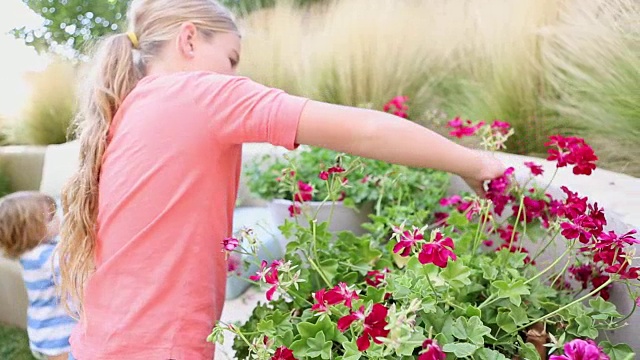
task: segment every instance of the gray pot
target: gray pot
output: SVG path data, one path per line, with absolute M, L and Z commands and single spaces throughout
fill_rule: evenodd
M 329 228 L 330 232 L 349 231 L 357 235 L 361 235 L 366 232 L 362 227 L 363 224 L 369 221 L 368 215 L 372 213 L 372 205 L 364 206 L 357 210 L 352 208 L 347 207 L 341 202 L 332 203 L 312 202 L 298 203 L 302 212 L 303 213 L 293 218 L 290 216 L 289 209 L 293 202 L 289 200 L 279 199 L 274 199 L 268 203 L 268 209 L 273 224 L 277 227 L 282 225 L 288 218 L 297 221 L 304 227 L 308 227 L 307 216 L 311 218 L 316 218 L 318 222 L 330 222 Z M 278 233 L 281 248 L 286 249 L 286 246 L 289 241 L 285 237 Z M 331 208 L 333 204 L 333 213 Z
M 226 290 L 226 300 L 234 299 L 240 296 L 252 285 L 247 278 L 256 273 L 259 269 L 259 265 L 262 260 L 269 262 L 283 257 L 284 252 L 280 245 L 278 238 L 275 234 L 277 230 L 271 221 L 269 211 L 263 207 L 245 207 L 234 210 L 234 234 L 244 228 L 248 228 L 252 229 L 258 241 L 260 247 L 256 258 L 247 255 L 233 254 L 229 260 L 239 264 L 238 270 L 228 275 Z M 244 268 L 244 261 L 250 262 L 249 268 Z M 243 243 L 246 249 L 247 244 Z

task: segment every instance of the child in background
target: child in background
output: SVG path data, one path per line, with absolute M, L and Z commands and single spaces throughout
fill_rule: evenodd
M 56 205 L 53 198 L 37 192 L 18 192 L 0 198 L 0 248 L 6 257 L 19 260 L 23 268 L 23 276 L 27 291 L 29 304 L 27 316 L 28 333 L 31 350 L 38 359 L 59 360 L 66 360 L 70 351 L 69 338 L 75 321 L 68 316 L 56 295 L 54 284 L 54 269 L 57 265 L 54 260 L 53 252 L 59 232 L 60 222 L 56 212 Z
M 79 168 L 63 191 L 64 221 L 60 246 L 61 291 L 79 310 L 81 320 L 70 338 L 73 357 L 79 360 L 212 360 L 215 346 L 205 340 L 221 315 L 225 297 L 227 265 L 222 246 L 223 238 L 230 236 L 241 167 L 242 143 L 267 142 L 293 150 L 300 143 L 409 166 L 431 168 L 458 174 L 477 192 L 482 193 L 483 183 L 502 175 L 505 169 L 501 161 L 452 142 L 419 125 L 396 116 L 376 111 L 323 103 L 291 95 L 235 75 L 241 52 L 240 35 L 232 16 L 215 0 L 134 0 L 130 2 L 128 32 L 106 36 L 99 43 L 82 91 L 77 121 L 80 150 Z

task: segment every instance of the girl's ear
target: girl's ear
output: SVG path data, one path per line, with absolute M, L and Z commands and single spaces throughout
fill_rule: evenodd
M 178 36 L 177 41 L 177 47 L 178 51 L 184 58 L 189 59 L 193 59 L 195 55 L 194 50 L 195 43 L 194 41 L 197 31 L 197 30 L 194 24 L 190 22 L 186 22 L 181 25 Z

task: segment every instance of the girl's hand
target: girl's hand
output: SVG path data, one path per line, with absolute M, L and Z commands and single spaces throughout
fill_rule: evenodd
M 478 166 L 474 166 L 477 170 L 473 173 L 468 175 L 462 176 L 462 179 L 475 191 L 478 196 L 483 197 L 485 196 L 485 190 L 484 186 L 486 182 L 497 178 L 503 175 L 506 169 L 505 165 L 501 161 L 491 154 L 478 151 L 476 151 Z

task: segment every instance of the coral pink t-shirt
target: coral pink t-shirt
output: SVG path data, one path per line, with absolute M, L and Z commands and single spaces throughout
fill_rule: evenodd
M 306 100 L 255 83 L 246 78 L 203 72 L 190 72 L 144 78 L 127 97 L 113 120 L 100 175 L 96 268 L 86 286 L 84 307 L 85 317 L 75 329 L 71 337 L 72 353 L 78 360 L 196 360 L 213 358 L 214 345 L 205 341 L 221 313 L 224 304 L 227 269 L 221 241 L 232 232 L 232 219 L 241 168 L 242 142 L 266 142 L 294 149 L 298 122 Z

